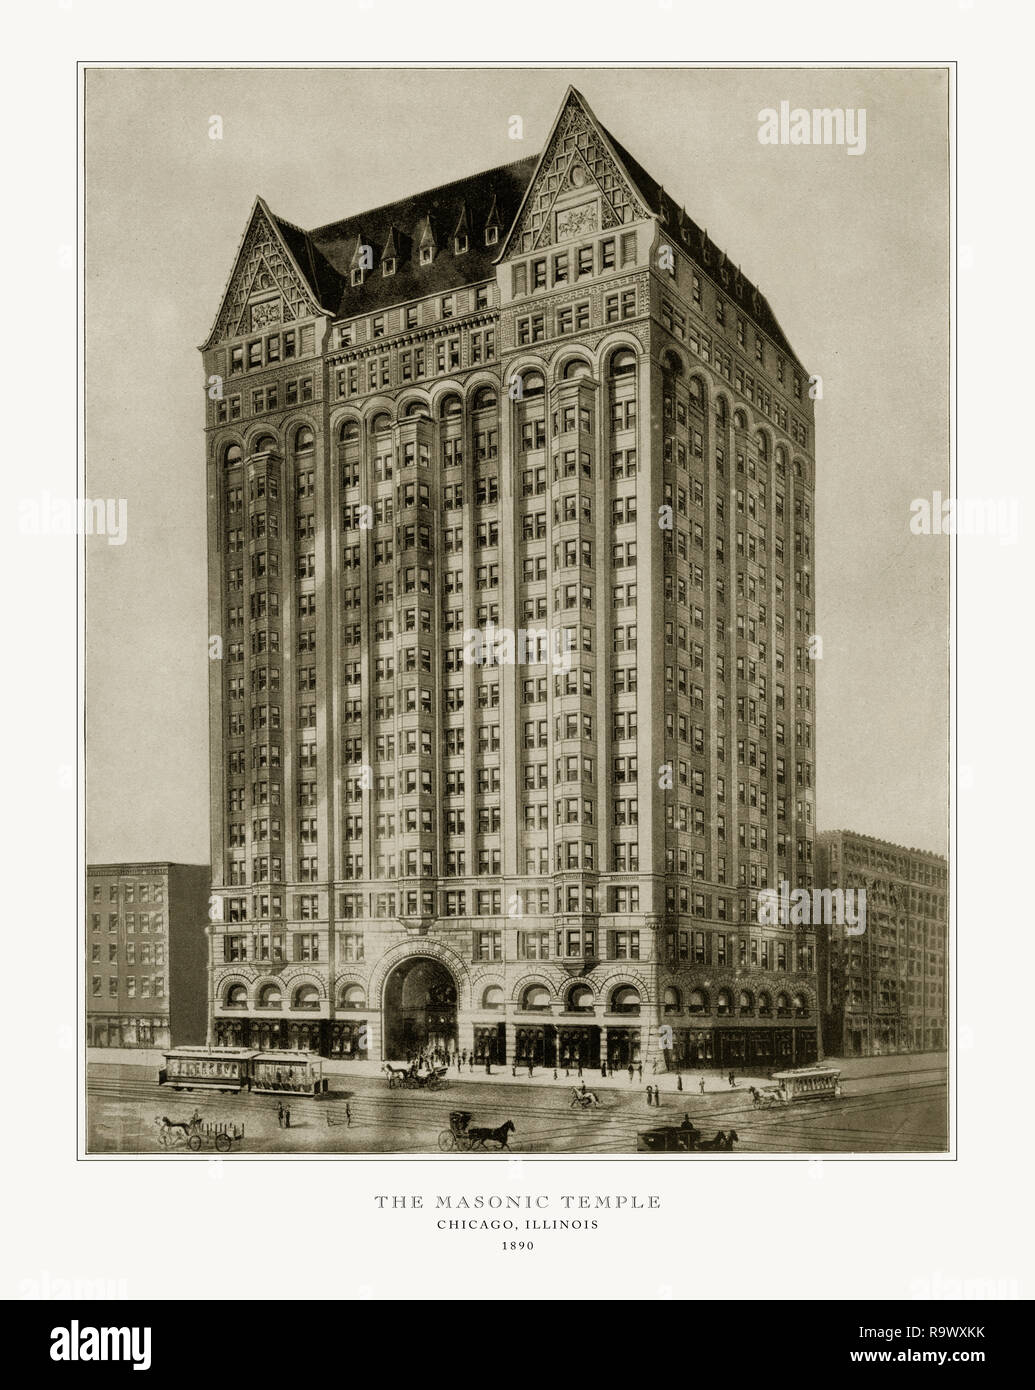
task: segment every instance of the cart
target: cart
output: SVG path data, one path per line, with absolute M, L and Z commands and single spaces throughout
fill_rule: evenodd
M 234 1143 L 240 1144 L 244 1136 L 244 1127 L 224 1122 L 214 1122 L 195 1127 L 188 1141 L 188 1146 L 192 1152 L 197 1152 L 204 1148 L 211 1148 L 221 1153 L 229 1152 Z
M 448 1151 L 455 1149 L 466 1152 L 472 1148 L 472 1141 L 466 1130 L 472 1117 L 471 1112 L 454 1111 L 449 1114 L 449 1129 L 441 1131 L 438 1138 L 438 1145 L 441 1150 Z

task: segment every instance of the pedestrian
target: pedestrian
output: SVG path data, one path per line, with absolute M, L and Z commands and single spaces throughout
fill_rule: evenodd
M 729 1084 L 731 1088 L 735 1087 L 735 1076 L 733 1070 L 729 1071 L 728 1076 Z
M 606 1062 L 602 1058 L 600 1067 L 601 1079 L 606 1078 L 607 1074 Z
M 703 1095 L 705 1091 L 705 1081 L 702 1075 L 699 1082 L 699 1089 L 701 1094 Z
M 352 1114 L 350 1106 L 348 1102 L 346 1102 L 345 1111 L 346 1123 L 347 1127 L 351 1127 L 352 1119 Z
M 282 1103 L 279 1103 L 277 1112 L 278 1118 L 278 1127 L 283 1127 L 284 1123 L 284 1108 Z
M 630 1062 L 628 1069 L 628 1075 L 630 1084 L 632 1084 L 634 1079 L 634 1065 Z
M 553 1078 L 556 1082 L 558 1079 L 558 1071 L 555 1065 L 553 1072 Z
M 677 1073 L 677 1091 L 683 1091 L 683 1086 L 681 1073 Z
M 284 1116 L 284 1128 L 290 1128 L 291 1121 L 290 1118 L 290 1109 L 285 1107 Z
M 485 1067 L 486 1076 L 487 1075 L 491 1076 L 491 1062 L 490 1058 L 488 1054 L 486 1054 Z
M 650 1083 L 646 1088 L 647 1104 L 649 1108 L 653 1103 L 653 1089 Z
M 533 1078 L 533 1063 L 531 1059 L 528 1062 L 528 1072 L 529 1078 Z
M 578 1066 L 577 1073 L 578 1078 L 582 1079 L 583 1075 L 583 1071 L 581 1061 Z
M 516 1074 L 517 1070 L 516 1063 L 512 1064 L 512 1077 L 516 1079 Z
M 643 1072 L 642 1062 L 637 1065 L 637 1080 L 642 1082 L 642 1070 Z

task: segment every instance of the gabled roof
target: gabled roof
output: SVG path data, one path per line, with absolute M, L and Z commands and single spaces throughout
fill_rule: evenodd
M 331 311 L 339 317 L 351 317 L 431 294 L 444 293 L 467 284 L 493 279 L 500 245 L 486 246 L 484 233 L 494 202 L 503 228 L 509 226 L 539 158 L 535 156 L 476 174 L 315 229 L 307 234 L 315 254 L 341 283 Z M 350 261 L 361 233 L 374 252 L 374 266 L 358 287 L 349 283 Z M 384 277 L 381 271 L 382 251 L 393 231 L 398 252 L 396 274 Z M 418 245 L 429 224 L 437 249 L 431 265 L 420 265 Z M 459 256 L 453 254 L 452 234 L 466 214 L 470 249 Z
M 661 221 L 663 234 L 769 335 L 775 344 L 801 365 L 767 300 L 629 152 L 595 117 L 583 95 L 569 86 L 541 154 L 478 173 L 308 231 L 274 215 L 261 198 L 257 200 L 223 297 L 225 305 L 256 215 L 267 216 L 317 306 L 332 317 L 349 318 L 495 277 L 495 264 L 505 257 L 541 175 L 563 117 L 573 110 L 592 125 L 627 194 L 626 218 L 641 207 Z M 374 264 L 359 285 L 351 285 L 351 271 L 362 245 L 370 246 Z M 435 248 L 431 264 L 420 264 L 420 246 L 430 240 Z M 454 255 L 454 237 L 467 231 L 468 252 Z M 484 234 L 488 225 L 499 228 L 498 242 L 487 247 Z M 395 274 L 382 275 L 382 260 L 395 256 Z M 208 342 L 213 342 L 223 313 L 222 307 Z
M 783 351 L 801 365 L 768 302 L 758 289 L 726 258 L 726 254 L 707 236 L 707 231 L 687 216 L 685 212 L 643 168 L 635 158 L 605 129 L 606 136 L 654 215 L 662 218 L 663 233 L 712 279 L 733 302 L 742 306 Z M 729 283 L 725 284 L 720 272 L 723 266 L 728 271 Z

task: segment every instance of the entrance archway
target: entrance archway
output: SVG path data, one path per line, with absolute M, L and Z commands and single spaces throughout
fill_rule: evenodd
M 457 985 L 449 970 L 438 961 L 430 958 L 418 957 L 402 961 L 385 980 L 383 1001 L 384 1055 L 387 1060 L 408 1060 L 422 1051 L 455 1051 L 458 1045 L 457 1010 Z

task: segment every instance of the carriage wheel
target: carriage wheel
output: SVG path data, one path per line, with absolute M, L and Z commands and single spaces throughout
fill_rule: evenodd
M 218 1152 L 226 1152 L 230 1150 L 231 1142 L 229 1135 L 225 1133 L 219 1133 L 215 1139 L 215 1147 Z
M 438 1137 L 438 1145 L 441 1151 L 448 1151 L 454 1148 L 457 1142 L 456 1138 L 451 1130 L 442 1130 Z
M 191 1134 L 187 1142 L 189 1149 L 193 1152 L 198 1152 L 201 1147 L 201 1140 L 200 1136 L 196 1134 Z

